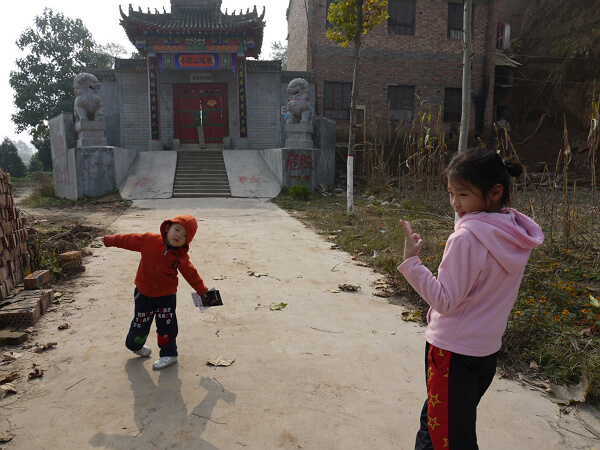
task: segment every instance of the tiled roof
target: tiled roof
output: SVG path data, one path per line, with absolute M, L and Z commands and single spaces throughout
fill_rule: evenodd
M 212 7 L 207 7 L 205 2 L 199 0 L 190 2 L 185 7 L 172 4 L 172 11 L 168 14 L 163 8 L 163 13 L 157 10 L 144 12 L 139 8 L 136 12 L 130 4 L 127 16 L 120 7 L 121 23 L 129 39 L 134 45 L 138 46 L 137 38 L 141 36 L 204 36 L 215 34 L 222 36 L 232 35 L 244 32 L 252 32 L 255 44 L 256 58 L 260 53 L 263 37 L 265 7 L 259 16 L 255 5 L 251 12 L 248 8 L 245 14 L 241 12 L 229 14 L 220 11 L 220 2 L 213 2 Z
M 101 82 L 112 82 L 116 81 L 115 72 L 113 69 L 107 69 L 91 68 L 85 67 L 81 69 L 81 72 L 89 73 L 95 76 Z
M 235 11 L 230 15 L 219 10 L 212 10 L 204 8 L 181 8 L 173 13 L 160 12 L 156 9 L 153 14 L 148 8 L 148 12 L 142 12 L 141 7 L 136 12 L 130 4 L 129 14 L 125 15 L 120 6 L 121 24 L 125 27 L 139 27 L 160 30 L 165 32 L 184 31 L 192 32 L 207 31 L 228 31 L 251 27 L 257 25 L 264 27 L 263 21 L 265 12 L 265 7 L 259 17 L 255 5 L 253 11 L 248 10 L 245 14 L 236 15 Z
M 123 59 L 115 58 L 115 71 L 147 71 L 147 64 L 146 59 Z
M 247 70 L 251 72 L 280 72 L 282 68 L 281 61 L 279 60 L 266 61 L 262 60 L 246 60 Z
M 316 73 L 314 69 L 310 71 L 282 71 L 281 80 L 284 82 L 288 82 L 296 78 L 302 78 L 311 83 L 316 83 Z

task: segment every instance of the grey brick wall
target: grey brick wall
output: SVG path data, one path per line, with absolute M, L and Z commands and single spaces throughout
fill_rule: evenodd
M 280 74 L 271 72 L 263 73 L 255 73 L 249 72 L 247 75 L 248 81 L 247 88 L 248 100 L 248 131 L 252 149 L 261 149 L 278 148 L 281 141 L 280 110 L 281 101 L 279 86 L 281 82 Z
M 144 151 L 148 149 L 148 143 L 150 136 L 148 105 L 147 74 L 144 72 L 117 72 L 117 79 L 120 80 L 120 88 L 119 95 L 121 103 L 120 107 L 121 113 L 121 147 L 140 151 Z

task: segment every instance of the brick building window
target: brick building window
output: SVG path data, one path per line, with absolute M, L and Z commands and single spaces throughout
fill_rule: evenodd
M 352 83 L 342 82 L 325 82 L 324 95 L 324 116 L 333 119 L 339 119 L 348 120 L 350 116 L 350 103 L 351 99 Z
M 388 34 L 405 35 L 414 35 L 415 15 L 415 6 L 416 0 L 389 0 L 388 5 L 388 12 L 389 16 L 388 21 Z
M 414 93 L 415 89 L 414 86 L 398 85 L 388 85 L 388 98 L 389 120 L 394 121 L 412 121 L 414 109 Z
M 463 19 L 464 9 L 462 3 L 448 3 L 448 38 L 457 39 L 463 39 Z
M 462 114 L 462 89 L 458 88 L 445 88 L 444 107 L 444 122 L 460 122 Z

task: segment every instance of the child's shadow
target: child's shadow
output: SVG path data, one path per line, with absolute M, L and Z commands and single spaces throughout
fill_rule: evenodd
M 143 366 L 141 358 L 131 358 L 125 366 L 134 396 L 134 420 L 138 430 L 127 434 L 116 434 L 98 433 L 89 440 L 91 447 L 102 447 L 112 449 L 133 449 L 148 445 L 160 445 L 161 441 L 169 444 L 186 442 L 204 450 L 218 449 L 201 438 L 217 403 L 221 399 L 230 404 L 235 404 L 236 395 L 227 391 L 211 378 L 201 377 L 200 384 L 207 392 L 206 397 L 189 414 L 181 393 L 182 384 L 178 374 L 178 365 L 172 366 L 160 372 L 157 385 L 155 385 L 147 369 Z

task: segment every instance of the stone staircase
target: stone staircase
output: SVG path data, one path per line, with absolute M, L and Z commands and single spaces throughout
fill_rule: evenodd
M 178 155 L 173 192 L 173 197 L 183 198 L 188 197 L 230 197 L 231 195 L 226 169 L 223 158 L 222 151 L 216 150 L 199 149 L 197 150 L 187 150 L 177 151 Z

